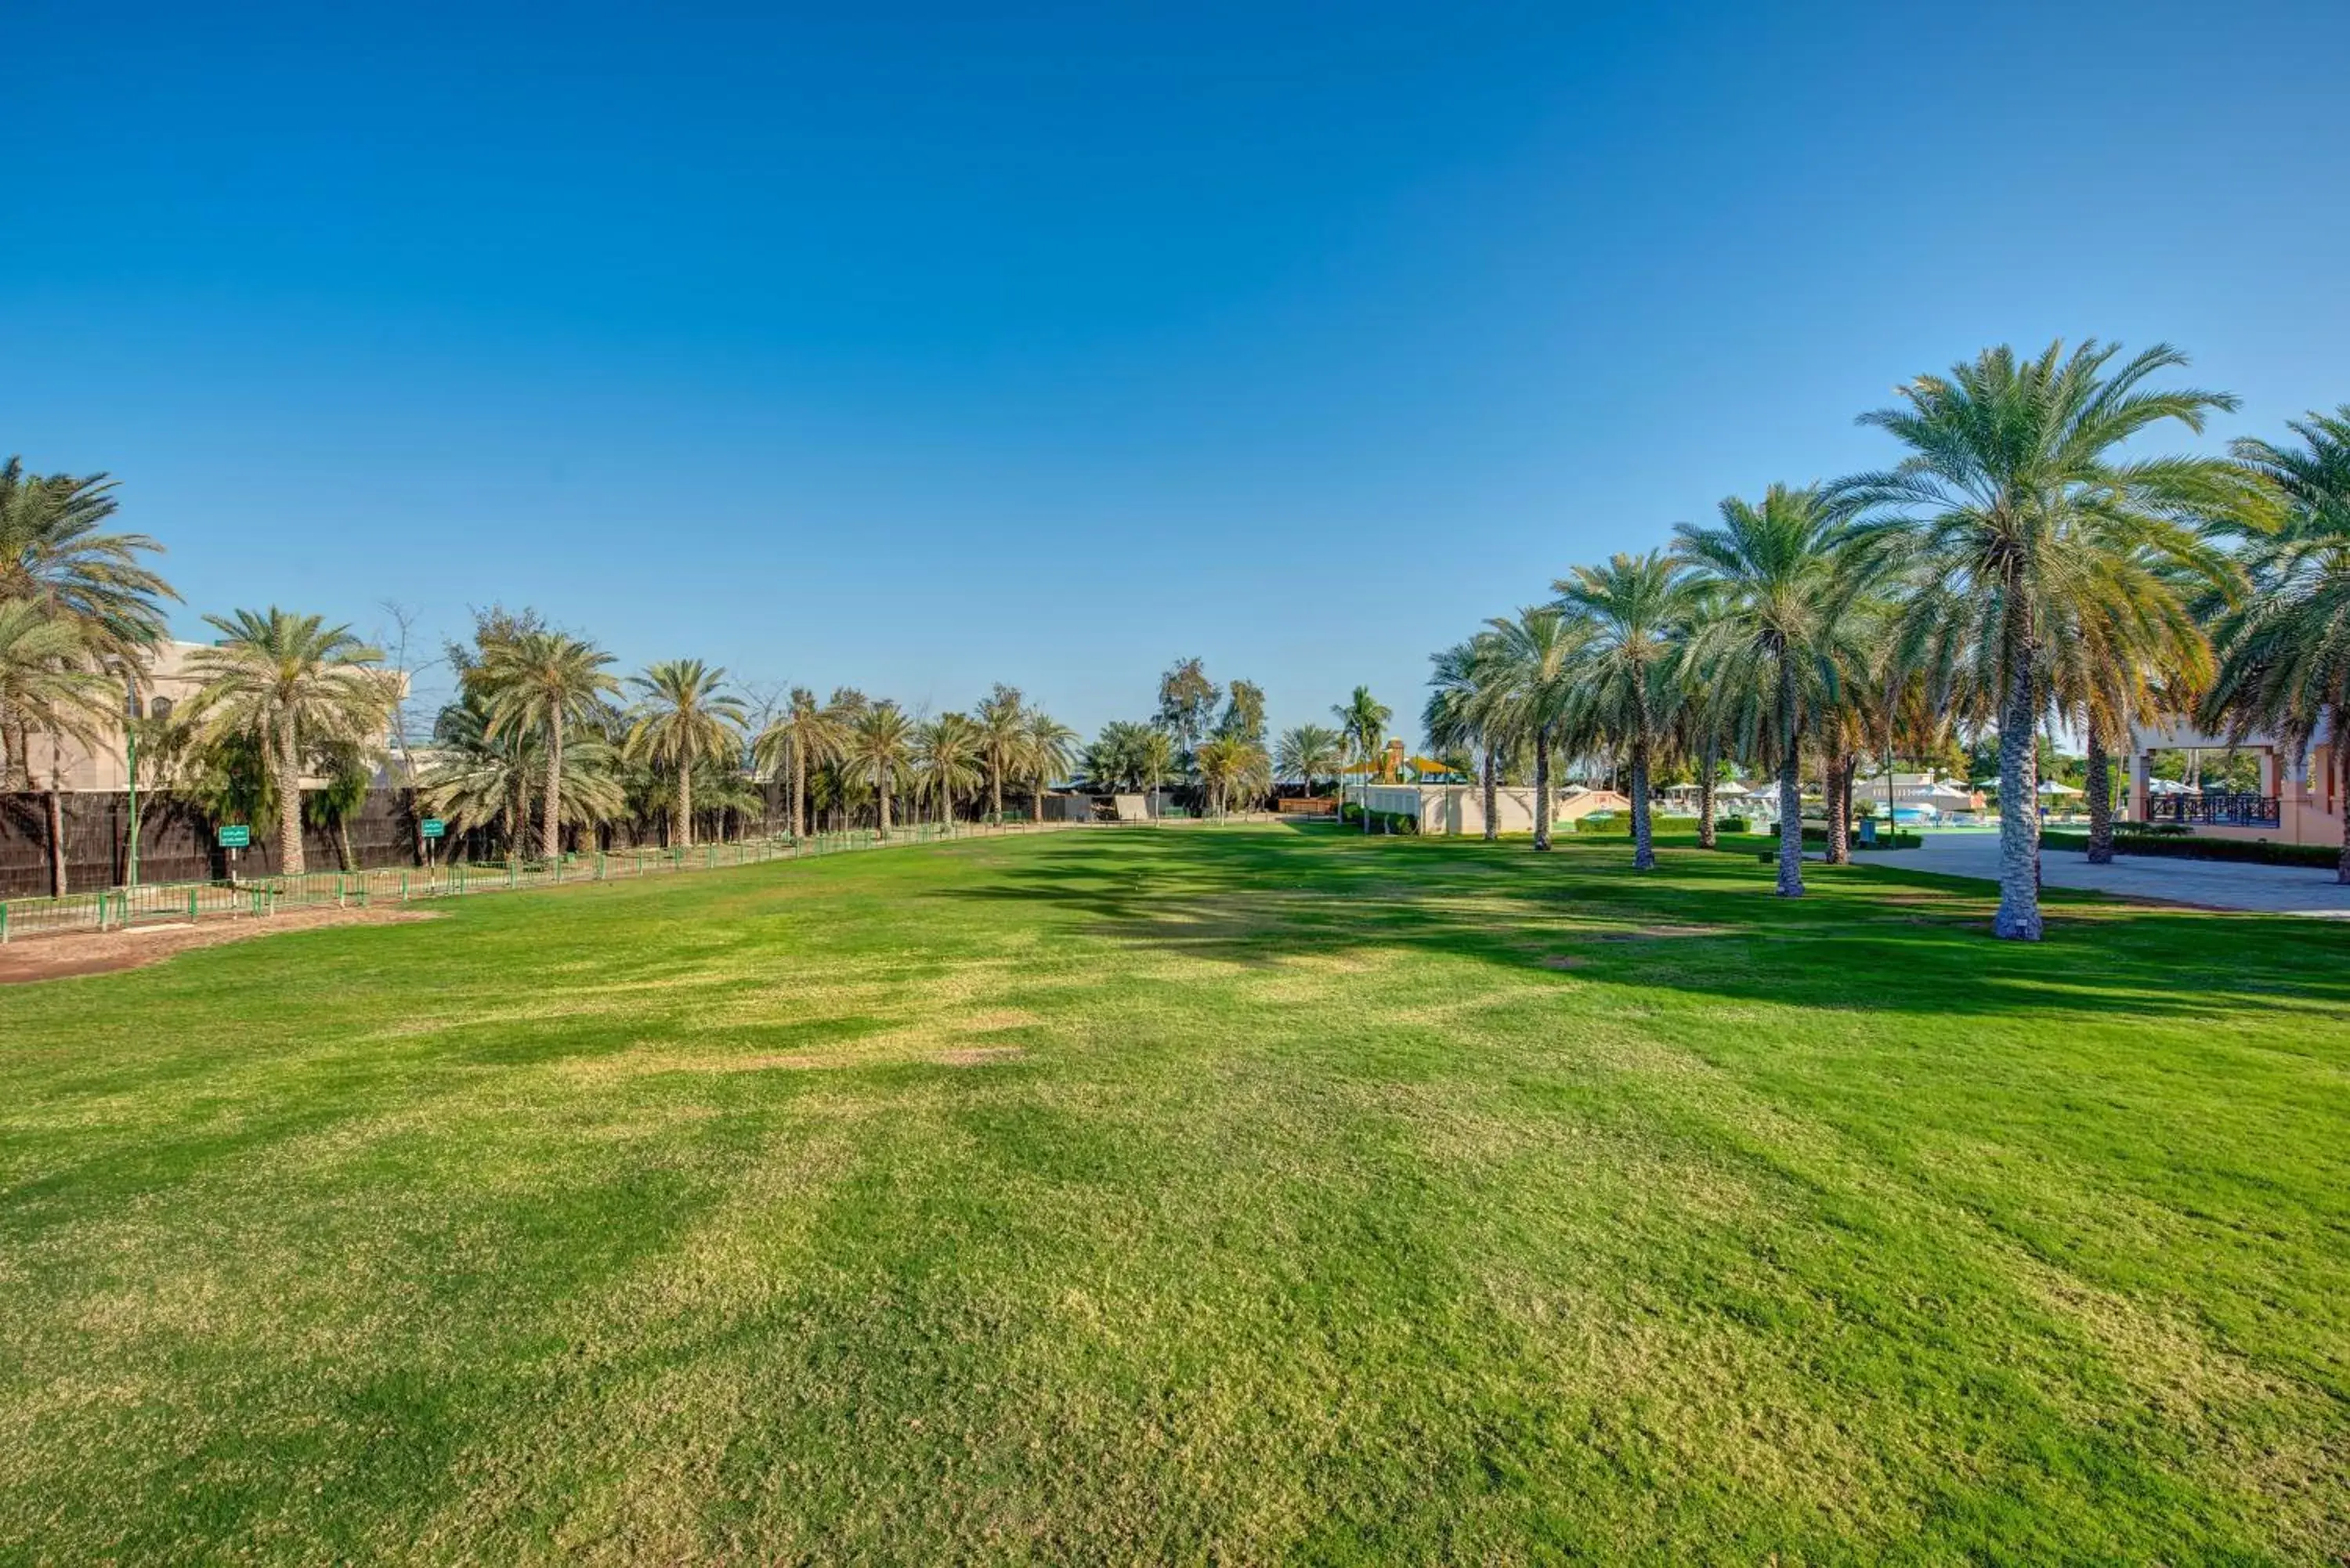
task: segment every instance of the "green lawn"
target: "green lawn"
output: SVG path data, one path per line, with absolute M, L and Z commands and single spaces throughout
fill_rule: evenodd
M 2350 1532 L 2350 928 L 2056 899 L 2045 945 L 1993 944 L 1985 889 L 1874 868 L 1814 872 L 1814 897 L 1785 905 L 1752 858 L 1679 850 L 1637 878 L 1623 841 L 1566 839 L 1556 853 L 1315 830 L 1126 829 L 976 842 L 459 902 L 435 922 L 292 935 L 192 953 L 151 970 L 0 993 L 0 1560 L 1132 1560 L 2329 1561 Z

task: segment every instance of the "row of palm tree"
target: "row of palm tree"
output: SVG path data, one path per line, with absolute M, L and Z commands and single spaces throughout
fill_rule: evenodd
M 1778 891 L 1802 896 L 1803 776 L 1820 780 L 1831 861 L 1845 858 L 1854 774 L 1863 755 L 1927 754 L 1960 733 L 1999 738 L 2002 854 L 1999 936 L 2035 940 L 2043 930 L 2037 894 L 2036 742 L 2043 728 L 2069 727 L 2086 740 L 2094 857 L 2111 857 L 2108 767 L 2136 725 L 2183 715 L 2241 738 L 2262 730 L 2303 748 L 2327 730 L 2350 793 L 2350 745 L 2342 739 L 2350 689 L 2350 409 L 2293 425 L 2295 445 L 2239 440 L 2227 457 L 2142 451 L 2165 428 L 2201 432 L 2209 415 L 2238 406 L 2224 393 L 2156 384 L 2186 360 L 2166 345 L 2131 356 L 2093 342 L 2025 358 L 2002 348 L 1901 389 L 1899 404 L 1861 416 L 1903 448 L 1893 465 L 1816 487 L 1770 486 L 1758 500 L 1726 499 L 1712 525 L 1681 524 L 1668 546 L 1575 568 L 1553 585 L 1553 596 L 1437 654 L 1423 718 L 1432 747 L 1481 751 L 1490 836 L 1497 773 L 1530 752 L 1536 795 L 1536 848 L 1548 848 L 1553 762 L 1603 758 L 1628 774 L 1635 868 L 1654 866 L 1648 786 L 1662 758 L 1697 767 L 1701 842 L 1713 842 L 1712 782 L 1730 763 L 1776 779 L 1780 827 Z

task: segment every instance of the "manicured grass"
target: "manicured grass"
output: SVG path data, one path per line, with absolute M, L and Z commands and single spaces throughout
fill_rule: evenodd
M 1622 841 L 1565 839 L 1557 852 L 1315 830 L 1107 829 L 478 899 L 430 924 L 298 934 L 193 953 L 152 970 L 0 992 L 0 1559 L 1119 1560 L 2326 1561 L 2350 1540 L 2350 929 L 2054 898 L 2049 941 L 2033 949 L 1988 940 L 1988 890 L 1878 867 L 1807 868 L 1815 896 L 1788 906 L 1751 859 L 1678 848 L 1638 878 Z

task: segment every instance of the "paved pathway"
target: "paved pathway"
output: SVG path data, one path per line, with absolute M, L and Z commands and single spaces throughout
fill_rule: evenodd
M 2082 852 L 2045 850 L 2043 857 L 2042 878 L 2046 886 L 2092 890 L 2210 908 L 2350 919 L 2350 888 L 2334 882 L 2332 871 L 2159 857 L 2119 856 L 2108 866 L 2091 866 Z M 1998 875 L 1998 836 L 1995 833 L 1928 832 L 1917 850 L 1859 854 L 1856 863 L 1994 880 Z

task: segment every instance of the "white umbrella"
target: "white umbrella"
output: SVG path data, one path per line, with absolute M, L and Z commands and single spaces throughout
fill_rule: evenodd
M 2054 780 L 2041 782 L 2038 792 L 2043 795 L 2054 796 L 2061 795 L 2078 795 L 2084 792 Z
M 2186 784 L 2178 781 L 2156 778 L 2149 778 L 2147 785 L 2148 793 L 2155 795 L 2178 795 L 2191 793 Z
M 1716 784 L 1714 794 L 1718 797 L 1743 796 L 1751 793 L 1742 785 L 1734 780 Z

